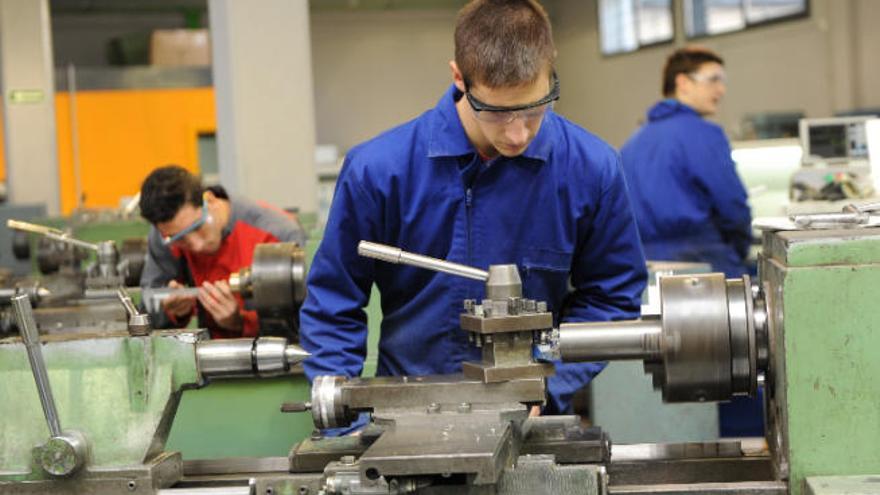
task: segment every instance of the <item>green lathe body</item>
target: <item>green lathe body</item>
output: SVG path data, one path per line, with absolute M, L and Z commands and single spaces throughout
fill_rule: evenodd
M 760 277 L 769 293 L 771 381 L 768 385 L 769 427 L 768 438 L 779 474 L 789 478 L 791 494 L 798 495 L 804 492 L 804 479 L 809 476 L 880 474 L 880 309 L 880 229 L 853 229 L 849 230 L 780 232 L 765 235 Z

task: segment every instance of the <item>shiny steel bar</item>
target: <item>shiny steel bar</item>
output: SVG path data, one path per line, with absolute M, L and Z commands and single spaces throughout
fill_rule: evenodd
M 41 403 L 52 438 L 61 436 L 61 426 L 48 378 L 48 374 L 43 357 L 37 328 L 29 298 L 25 293 L 12 297 L 12 304 L 22 339 L 25 345 Z
M 563 361 L 568 362 L 603 361 L 610 360 L 654 360 L 662 357 L 661 343 L 662 323 L 658 317 L 649 319 L 587 323 L 566 323 L 559 326 L 559 351 Z
M 83 294 L 83 298 L 88 299 L 96 299 L 119 298 L 118 289 L 114 288 L 91 289 L 87 288 Z M 126 287 L 125 290 L 129 294 L 142 292 L 140 287 Z
M 854 225 L 866 223 L 870 219 L 870 215 L 866 212 L 855 211 L 857 212 L 831 213 L 820 213 L 793 215 L 789 218 L 799 227 L 804 228 L 817 225 Z
M 489 277 L 488 271 L 431 257 L 406 252 L 399 248 L 366 241 L 360 241 L 358 248 L 359 255 L 396 264 L 403 264 L 450 274 L 481 281 L 487 281 Z
M 144 289 L 142 291 L 143 297 L 149 297 L 159 301 L 166 299 L 170 296 L 195 297 L 199 295 L 199 287 L 181 287 L 177 288 L 165 287 L 156 288 Z
M 7 220 L 7 227 L 14 229 L 37 234 L 42 235 L 48 238 L 70 244 L 97 252 L 99 251 L 99 245 L 83 241 L 71 237 L 62 231 L 57 229 L 12 219 Z

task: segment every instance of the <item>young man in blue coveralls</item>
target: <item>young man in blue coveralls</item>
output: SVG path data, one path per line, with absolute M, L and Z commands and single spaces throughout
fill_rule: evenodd
M 645 264 L 617 153 L 606 143 L 551 111 L 559 95 L 559 83 L 553 68 L 555 52 L 548 15 L 536 0 L 475 0 L 459 11 L 455 31 L 455 60 L 450 62 L 453 83 L 435 107 L 419 117 L 350 150 L 340 175 L 324 236 L 310 269 L 307 297 L 301 312 L 301 343 L 313 356 L 304 363 L 308 378 L 324 374 L 358 376 L 362 371 L 367 341 L 366 306 L 373 282 L 380 291 L 383 314 L 377 374 L 382 375 L 419 375 L 460 373 L 462 361 L 480 359 L 480 350 L 471 345 L 458 324 L 464 298 L 482 299 L 485 284 L 446 274 L 359 257 L 356 251 L 360 239 L 397 246 L 409 251 L 485 269 L 491 264 L 517 263 L 526 297 L 546 301 L 558 322 L 637 318 L 646 277 Z M 570 413 L 572 395 L 601 370 L 604 363 L 558 365 L 556 375 L 548 380 L 549 395 L 545 413 Z
M 736 172 L 728 141 L 721 127 L 704 119 L 716 113 L 720 101 L 727 91 L 723 61 L 717 54 L 704 48 L 691 47 L 677 50 L 668 59 L 664 68 L 662 88 L 665 98 L 648 110 L 648 121 L 623 146 L 621 154 L 635 214 L 648 260 L 663 260 L 709 262 L 715 272 L 724 272 L 728 278 L 740 277 L 749 271 L 746 260 L 751 242 L 751 216 L 745 189 Z M 739 398 L 720 406 L 721 433 L 725 436 L 761 436 L 763 432 L 762 400 Z
M 648 121 L 622 147 L 621 154 L 635 214 L 648 260 L 661 260 L 708 262 L 715 271 L 723 272 L 729 277 L 739 277 L 747 272 L 746 261 L 751 241 L 751 216 L 745 189 L 736 172 L 728 141 L 721 127 L 703 118 L 716 114 L 720 101 L 727 91 L 722 58 L 705 48 L 682 48 L 668 58 L 663 75 L 663 100 L 653 106 L 647 113 Z

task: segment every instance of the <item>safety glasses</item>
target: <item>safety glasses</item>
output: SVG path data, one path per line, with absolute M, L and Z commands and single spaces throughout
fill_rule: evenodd
M 199 218 L 183 229 L 173 235 L 164 237 L 163 240 L 163 244 L 167 246 L 171 245 L 181 240 L 191 233 L 195 232 L 203 226 L 210 218 L 207 208 L 204 206 L 201 208 L 202 212 Z
M 722 72 L 717 73 L 708 74 L 704 73 L 690 73 L 686 75 L 691 79 L 696 82 L 704 83 L 712 85 L 719 84 L 727 84 L 727 79 L 726 74 Z
M 560 96 L 560 85 L 555 70 L 552 75 L 552 86 L 548 95 L 535 102 L 523 105 L 508 107 L 498 106 L 487 104 L 474 97 L 467 87 L 465 95 L 477 119 L 490 124 L 508 124 L 519 118 L 526 121 L 540 119 Z

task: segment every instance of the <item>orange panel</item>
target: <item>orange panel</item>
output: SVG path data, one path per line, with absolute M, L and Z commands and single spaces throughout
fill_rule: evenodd
M 212 88 L 187 88 L 181 89 L 82 91 L 76 94 L 80 176 L 84 207 L 116 207 L 121 197 L 136 194 L 145 176 L 156 167 L 171 163 L 179 164 L 193 171 L 198 171 L 197 137 L 200 132 L 215 132 L 216 124 L 214 93 Z M 77 205 L 72 141 L 69 93 L 56 93 L 56 115 L 61 208 L 63 214 L 69 214 Z M 0 180 L 5 178 L 2 131 L 0 133 Z
M 216 127 L 214 95 L 212 88 L 93 91 L 77 92 L 76 111 L 78 125 L 79 165 L 85 207 L 112 207 L 117 205 L 121 197 L 136 194 L 145 176 L 158 166 L 175 163 L 194 171 L 198 170 L 197 136 L 201 132 L 213 132 Z M 70 126 L 69 97 L 67 93 L 59 93 L 56 97 L 62 213 L 69 213 L 76 205 Z

